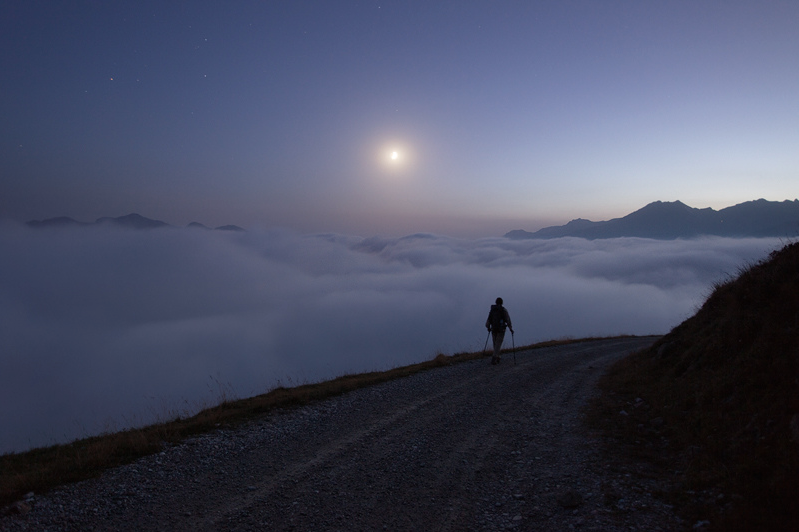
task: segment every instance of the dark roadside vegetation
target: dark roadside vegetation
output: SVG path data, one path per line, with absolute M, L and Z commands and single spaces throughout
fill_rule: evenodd
M 743 269 L 737 277 L 717 284 L 699 311 L 646 350 L 617 362 L 600 382 L 601 393 L 588 410 L 589 424 L 612 437 L 608 453 L 633 454 L 648 466 L 646 472 L 668 480 L 672 488 L 662 495 L 669 497 L 690 528 L 718 531 L 799 531 L 799 243 L 792 243 L 773 253 L 767 259 Z
M 160 452 L 166 446 L 179 443 L 188 438 L 222 428 L 230 428 L 262 415 L 281 409 L 299 406 L 390 380 L 404 377 L 433 368 L 480 358 L 487 355 L 483 351 L 450 355 L 439 354 L 432 360 L 385 371 L 342 376 L 329 381 L 287 388 L 279 387 L 265 394 L 245 399 L 223 400 L 216 406 L 202 411 L 191 417 L 174 419 L 170 421 L 79 440 L 66 444 L 34 449 L 26 452 L 0 455 L 0 509 L 19 500 L 30 491 L 39 494 L 61 485 L 94 477 L 108 469 L 131 462 L 143 456 Z M 540 348 L 575 342 L 594 340 L 599 338 L 554 340 L 516 348 L 518 350 Z

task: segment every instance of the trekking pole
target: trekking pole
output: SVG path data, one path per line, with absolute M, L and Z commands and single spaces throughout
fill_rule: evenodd
M 488 333 L 484 347 L 483 351 L 483 355 L 485 356 L 485 352 L 487 348 L 488 339 L 489 339 L 491 331 L 489 329 Z
M 513 331 L 511 331 L 512 333 L 513 354 L 514 356 L 514 365 L 516 365 L 516 356 L 515 339 Z

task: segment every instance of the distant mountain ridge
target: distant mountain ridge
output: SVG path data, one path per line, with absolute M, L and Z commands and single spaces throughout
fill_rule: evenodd
M 127 215 L 118 217 L 104 217 L 98 218 L 94 223 L 84 222 L 80 222 L 69 217 L 59 217 L 47 219 L 41 221 L 35 220 L 29 221 L 25 224 L 32 228 L 66 227 L 112 226 L 139 230 L 144 229 L 169 228 L 176 227 L 162 221 L 150 219 L 135 213 L 132 213 Z M 231 231 L 245 231 L 241 227 L 233 225 L 227 225 L 218 227 L 214 230 Z M 197 228 L 211 230 L 209 227 L 197 222 L 191 222 L 186 228 Z
M 656 201 L 626 216 L 606 221 L 595 222 L 583 219 L 575 219 L 565 225 L 547 227 L 535 232 L 516 230 L 508 232 L 504 236 L 511 239 L 550 239 L 564 237 L 577 237 L 591 240 L 624 237 L 636 237 L 666 240 L 703 236 L 746 237 L 799 237 L 799 200 L 777 202 L 758 199 L 722 209 L 718 211 L 711 208 L 693 208 L 679 201 L 671 202 Z

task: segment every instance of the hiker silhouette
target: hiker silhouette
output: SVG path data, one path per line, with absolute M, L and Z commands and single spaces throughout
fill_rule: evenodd
M 501 363 L 501 348 L 504 338 L 506 328 L 510 329 L 513 335 L 513 329 L 511 320 L 508 311 L 504 308 L 502 298 L 498 297 L 495 304 L 491 306 L 489 314 L 486 323 L 486 327 L 493 337 L 493 348 L 492 365 Z

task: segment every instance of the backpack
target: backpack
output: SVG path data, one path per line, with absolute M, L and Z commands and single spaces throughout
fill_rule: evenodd
M 497 305 L 492 305 L 490 311 L 488 320 L 491 326 L 492 330 L 503 330 L 507 327 L 506 318 L 506 312 L 504 308 Z

